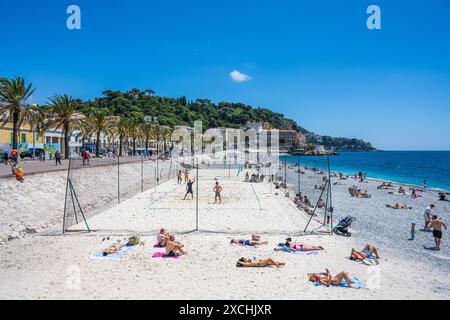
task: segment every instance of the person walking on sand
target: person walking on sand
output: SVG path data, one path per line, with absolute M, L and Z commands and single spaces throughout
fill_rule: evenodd
M 177 184 L 181 184 L 182 182 L 182 172 L 180 169 L 177 175 Z
M 435 207 L 434 203 L 433 205 L 432 203 L 430 206 L 425 209 L 424 216 L 425 225 L 424 226 L 424 231 L 429 231 L 429 226 L 431 219 L 432 215 L 433 215 L 432 211 Z
M 412 241 L 415 240 L 415 236 L 416 232 L 415 227 L 416 224 L 414 222 L 411 224 L 411 228 L 410 233 L 411 237 L 408 240 Z
M 219 199 L 219 203 L 221 204 L 222 203 L 221 192 L 222 190 L 222 186 L 218 183 L 220 182 L 216 182 L 214 187 L 213 190 L 215 193 L 215 203 L 214 201 L 215 205 L 217 203 L 217 199 Z
M 196 179 L 192 180 L 189 179 L 186 186 L 186 193 L 183 199 L 184 201 L 189 193 L 190 194 L 191 194 L 192 199 L 194 198 L 193 189 L 193 185 L 195 181 L 195 180 Z
M 447 229 L 447 225 L 440 219 L 438 219 L 437 215 L 433 215 L 432 218 L 431 222 L 431 226 L 433 229 L 433 235 L 435 243 L 435 250 L 440 250 L 440 246 L 442 237 L 442 228 L 443 226 L 446 231 Z

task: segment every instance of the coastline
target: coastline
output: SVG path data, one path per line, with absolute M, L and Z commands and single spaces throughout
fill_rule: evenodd
M 210 169 L 200 182 L 200 229 L 213 228 L 216 232 L 200 231 L 187 233 L 188 213 L 195 213 L 195 203 L 189 200 L 183 201 L 184 185 L 177 189 L 174 179 L 158 186 L 158 193 L 153 188 L 138 194 L 118 205 L 105 210 L 91 218 L 92 224 L 105 229 L 101 232 L 62 235 L 41 233 L 0 246 L 0 256 L 2 256 L 0 286 L 5 289 L 0 294 L 0 299 L 13 299 L 26 298 L 51 299 L 56 297 L 64 299 L 201 299 L 277 299 L 288 291 L 292 299 L 344 299 L 351 300 L 414 299 L 420 296 L 429 299 L 450 299 L 449 258 L 449 232 L 444 233 L 443 249 L 439 253 L 423 250 L 422 245 L 432 243 L 430 233 L 418 233 L 417 242 L 407 242 L 409 222 L 421 218 L 424 206 L 437 195 L 430 191 L 421 200 L 415 201 L 376 189 L 377 181 L 373 179 L 362 185 L 374 195 L 369 199 L 351 198 L 346 187 L 356 182 L 352 178 L 333 188 L 333 202 L 336 220 L 348 214 L 355 215 L 357 219 L 351 228 L 352 234 L 350 238 L 335 235 L 301 234 L 310 216 L 295 208 L 293 202 L 267 182 L 252 184 L 243 182 L 245 171 L 238 177 L 227 179 L 228 170 Z M 131 234 L 127 227 L 149 230 L 142 238 L 146 244 L 132 249 L 119 261 L 104 261 L 90 259 L 91 254 L 106 244 L 102 239 L 107 235 L 113 240 Z M 370 288 L 361 290 L 353 289 L 315 287 L 307 280 L 306 272 L 320 272 L 329 267 L 333 273 L 346 271 L 359 277 Z M 164 226 L 177 232 L 177 238 L 184 243 L 189 254 L 177 260 L 151 258 L 156 229 Z M 273 251 L 275 245 L 287 236 L 293 236 L 295 240 L 311 245 L 322 245 L 326 250 L 314 256 L 296 255 Z M 379 266 L 370 267 L 348 260 L 351 248 L 360 249 L 367 243 L 378 247 L 382 258 Z M 235 263 L 241 256 L 263 258 L 269 256 L 287 263 L 286 267 L 278 270 L 269 268 L 255 269 L 236 268 Z M 252 230 L 258 231 L 270 244 L 257 249 L 229 246 L 230 238 L 249 238 Z M 318 194 L 314 187 L 320 177 L 307 170 L 302 187 L 313 200 Z M 213 204 L 211 190 L 216 176 L 224 187 L 224 205 Z M 384 204 L 393 201 L 408 201 L 414 203 L 414 210 L 406 211 L 387 209 Z M 450 204 L 438 208 L 448 216 Z M 160 199 L 155 210 L 148 210 L 155 199 Z M 319 226 L 313 219 L 313 228 Z

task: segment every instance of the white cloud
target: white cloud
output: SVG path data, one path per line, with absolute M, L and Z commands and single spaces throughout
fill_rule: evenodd
M 248 75 L 242 73 L 237 70 L 233 70 L 230 74 L 230 78 L 231 77 L 233 81 L 237 82 L 241 82 L 250 81 L 252 78 Z

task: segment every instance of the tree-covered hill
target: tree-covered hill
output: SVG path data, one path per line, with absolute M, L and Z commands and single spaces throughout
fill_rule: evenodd
M 182 125 L 193 126 L 194 121 L 201 120 L 205 129 L 215 127 L 239 128 L 249 122 L 268 122 L 273 128 L 295 130 L 306 135 L 307 143 L 321 144 L 328 148 L 333 147 L 342 150 L 346 148 L 350 150 L 374 150 L 370 143 L 355 139 L 324 137 L 314 134 L 298 125 L 294 120 L 287 118 L 281 113 L 274 112 L 266 108 L 256 108 L 240 103 L 223 102 L 215 103 L 207 99 L 197 99 L 189 102 L 186 97 L 173 98 L 157 96 L 153 90 L 145 90 L 133 89 L 125 92 L 108 90 L 103 92 L 103 96 L 90 101 L 80 101 L 81 108 L 103 107 L 109 109 L 112 115 L 127 116 L 138 113 L 147 116 L 155 117 L 160 124 L 169 126 Z

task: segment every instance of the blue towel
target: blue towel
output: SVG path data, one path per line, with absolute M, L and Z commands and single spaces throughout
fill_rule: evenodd
M 278 246 L 279 247 L 281 247 L 284 252 L 295 254 L 306 255 L 315 255 L 319 253 L 320 252 L 316 250 L 314 251 L 302 251 L 292 250 L 287 246 L 283 243 L 279 243 Z
M 350 277 L 349 275 L 350 281 L 353 287 L 351 288 L 360 289 L 364 289 L 366 288 L 363 282 L 360 280 L 355 276 L 351 275 Z M 342 281 L 340 285 L 337 287 L 339 287 L 350 288 L 345 280 L 346 279 L 342 279 Z M 319 282 L 312 282 L 313 285 L 318 286 L 326 286 Z M 331 285 L 334 287 L 336 287 L 336 285 Z
M 103 256 L 103 250 L 98 252 L 93 253 L 91 256 L 92 259 L 107 260 L 112 260 L 119 261 L 126 252 L 127 252 L 135 246 L 124 246 L 126 247 L 122 247 L 118 252 L 106 255 L 107 256 Z

